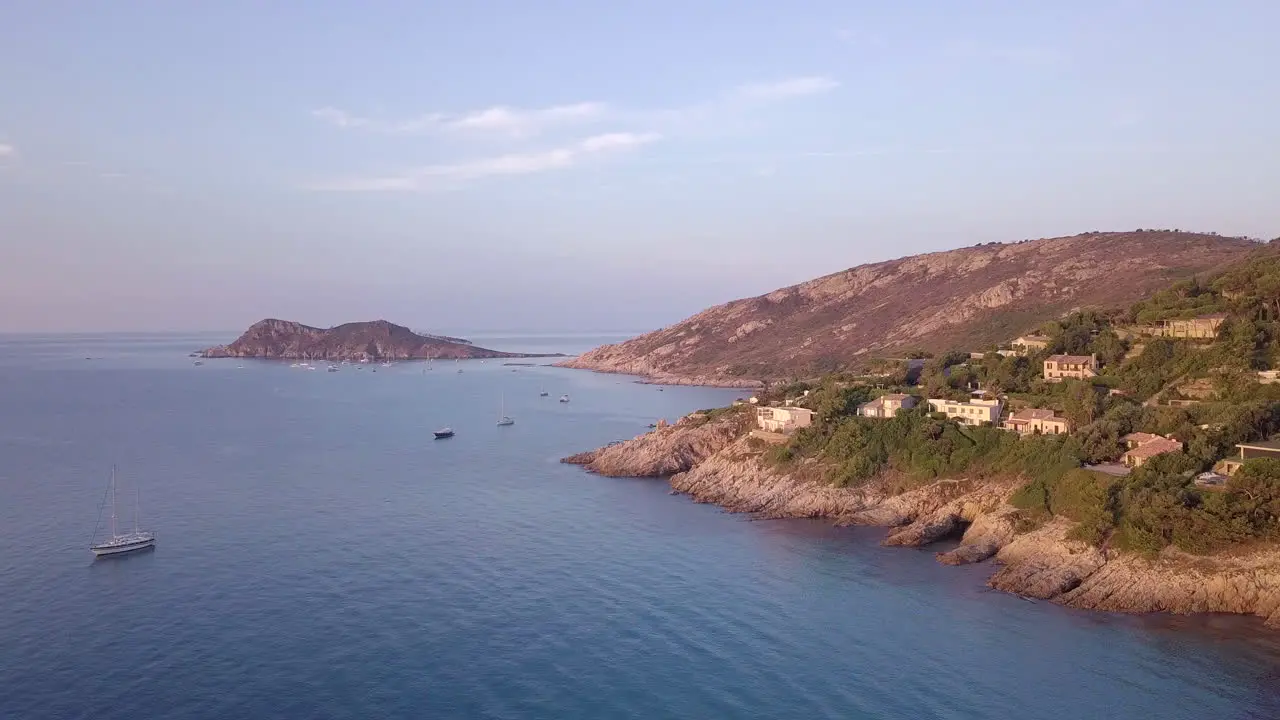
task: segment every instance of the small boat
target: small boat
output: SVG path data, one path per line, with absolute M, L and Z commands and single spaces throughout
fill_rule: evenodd
M 91 544 L 90 548 L 96 557 L 121 554 L 154 547 L 156 542 L 155 533 L 139 530 L 139 517 L 140 495 L 135 499 L 134 528 L 131 533 L 119 534 L 117 528 L 117 494 L 116 469 L 113 465 L 110 484 L 111 512 L 110 522 L 111 536 L 103 541 Z M 97 526 L 93 534 L 97 537 Z
M 559 398 L 559 402 L 563 403 L 567 403 L 570 402 L 570 397 L 566 394 L 564 395 L 563 395 Z
M 544 390 L 545 391 L 541 391 L 539 396 L 541 397 L 545 397 L 550 396 L 548 392 Z
M 508 416 L 505 415 L 505 408 L 504 395 L 500 401 L 500 408 L 499 419 L 496 424 L 499 426 L 509 426 L 514 425 L 514 420 Z
M 339 371 L 339 367 L 334 365 L 332 365 L 328 367 L 327 372 L 337 372 Z
M 455 433 L 452 428 L 446 427 L 439 430 L 433 432 L 435 439 L 442 439 L 449 438 L 453 437 Z
M 196 366 L 200 366 L 204 364 L 202 361 L 195 361 L 193 364 Z

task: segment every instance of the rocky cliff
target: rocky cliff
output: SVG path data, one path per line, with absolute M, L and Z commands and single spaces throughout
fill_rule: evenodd
M 670 383 L 744 386 L 762 380 L 855 365 L 861 358 L 915 348 L 939 350 L 954 348 L 976 349 L 1009 339 L 1075 308 L 1125 306 L 1176 280 L 1232 263 L 1259 246 L 1248 240 L 1182 232 L 1146 231 L 1126 233 L 1099 233 L 1005 244 L 988 244 L 864 265 L 759 296 L 713 307 L 675 325 L 614 345 L 604 346 L 562 363 L 566 367 L 635 374 Z
M 346 324 L 327 329 L 313 327 L 294 322 L 275 319 L 267 319 L 256 323 L 231 344 L 206 349 L 199 354 L 205 357 L 246 357 L 338 361 L 432 359 L 459 359 L 537 357 L 533 355 L 495 351 L 475 346 L 468 342 L 453 338 L 419 335 L 405 327 L 382 320 Z
M 765 518 L 827 518 L 839 524 L 881 525 L 890 528 L 884 540 L 885 545 L 920 547 L 945 539 L 960 538 L 958 547 L 936 555 L 940 562 L 956 565 L 993 559 L 1000 566 L 988 583 L 995 589 L 1084 609 L 1124 612 L 1221 613 L 1251 614 L 1264 618 L 1269 626 L 1280 628 L 1280 549 L 1267 545 L 1211 557 L 1191 556 L 1169 547 L 1154 558 L 1108 551 L 1068 539 L 1073 523 L 1059 518 L 1029 532 L 1018 532 L 1016 510 L 1006 502 L 1018 483 L 991 479 L 945 479 L 901 494 L 894 491 L 894 478 L 882 478 L 858 489 L 842 489 L 820 482 L 821 469 L 812 463 L 784 472 L 762 461 L 759 444 L 744 437 L 741 417 L 716 421 L 684 423 L 574 458 L 588 469 L 610 475 L 648 477 L 669 475 L 671 488 L 699 502 L 714 503 L 730 511 L 749 513 Z

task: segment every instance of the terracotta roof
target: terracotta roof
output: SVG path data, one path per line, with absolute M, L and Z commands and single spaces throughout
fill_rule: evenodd
M 1176 440 L 1160 437 L 1161 438 L 1144 443 L 1124 454 L 1130 457 L 1148 458 L 1157 455 L 1172 452 L 1181 451 L 1183 447 L 1182 443 Z
M 1049 409 L 1029 408 L 1014 412 L 1010 417 L 1010 421 L 1054 420 L 1064 421 L 1064 418 L 1057 417 L 1055 411 Z
M 1059 355 L 1051 355 L 1045 360 L 1054 362 L 1065 363 L 1082 364 L 1091 363 L 1095 359 L 1091 356 Z
M 1162 436 L 1143 432 L 1136 432 L 1125 435 L 1121 439 L 1122 442 L 1129 443 L 1131 442 L 1140 445 L 1159 439 L 1166 439 Z

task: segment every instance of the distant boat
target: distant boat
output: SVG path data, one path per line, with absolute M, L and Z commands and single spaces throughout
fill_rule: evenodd
M 193 364 L 196 366 L 200 366 L 204 364 L 202 361 L 195 361 Z
M 439 430 L 433 432 L 435 439 L 442 439 L 449 438 L 453 437 L 455 433 L 452 428 L 446 427 Z
M 339 371 L 339 367 L 335 365 L 330 365 L 327 369 L 328 372 L 337 372 Z
M 540 397 L 545 397 L 550 396 L 548 392 L 544 390 L 540 392 Z
M 135 500 L 134 527 L 133 532 L 122 535 L 118 533 L 117 524 L 117 494 L 116 469 L 113 465 L 110 486 L 111 513 L 110 522 L 111 536 L 102 542 L 91 544 L 90 550 L 98 557 L 121 554 L 153 547 L 156 545 L 155 533 L 139 530 L 139 516 L 140 496 Z M 96 525 L 94 533 L 96 539 L 97 531 Z
M 564 395 L 563 395 L 559 398 L 559 402 L 563 403 L 567 403 L 570 402 L 570 397 L 566 394 Z
M 500 403 L 500 410 L 499 419 L 496 424 L 499 426 L 507 426 L 514 425 L 514 420 L 508 416 L 505 415 L 505 403 L 504 396 L 501 396 Z
M 463 369 L 459 366 L 457 370 L 458 373 L 462 373 Z M 457 366 L 459 362 L 459 360 L 455 359 L 455 366 Z

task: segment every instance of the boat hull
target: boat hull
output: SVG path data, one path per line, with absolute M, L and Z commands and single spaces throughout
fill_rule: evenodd
M 452 432 L 444 433 L 440 433 L 438 432 L 434 434 L 435 439 L 444 439 L 453 437 L 454 433 Z
M 90 548 L 96 557 L 103 557 L 124 554 L 152 548 L 154 547 L 156 542 L 154 538 L 135 541 L 127 543 L 94 546 Z

